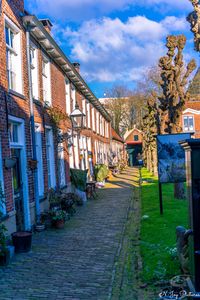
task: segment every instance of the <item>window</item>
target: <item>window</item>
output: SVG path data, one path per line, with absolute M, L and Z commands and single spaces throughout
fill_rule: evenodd
M 139 139 L 138 135 L 134 135 L 134 141 L 138 141 Z
M 43 166 L 42 149 L 42 141 L 41 130 L 41 126 L 37 124 L 35 126 L 35 137 L 36 149 L 36 153 L 38 164 L 37 163 L 38 170 L 37 175 L 38 173 L 38 189 L 39 195 L 41 198 L 44 194 L 44 183 Z
M 96 112 L 96 131 L 99 135 L 99 112 Z
M 86 104 L 87 114 L 87 127 L 90 128 L 91 128 L 91 122 L 90 109 L 90 103 L 88 103 Z
M 71 112 L 71 104 L 70 89 L 70 83 L 68 79 L 66 77 L 65 82 L 65 90 L 66 106 L 66 111 L 69 116 Z
M 95 124 L 96 126 L 95 121 L 95 110 L 93 106 L 92 111 L 92 127 L 93 131 L 96 131 L 96 127 Z
M 49 105 L 51 105 L 51 86 L 50 69 L 50 63 L 49 58 L 43 55 L 42 64 L 42 73 L 43 91 L 43 101 Z
M 183 121 L 184 119 L 184 131 L 194 131 L 194 120 L 193 116 L 184 116 Z
M 75 108 L 76 100 L 76 90 L 74 85 L 71 86 L 72 99 L 73 103 L 72 101 L 72 110 L 76 109 Z
M 13 123 L 9 123 L 9 138 L 11 143 L 18 143 L 19 139 L 19 127 L 18 123 L 11 122 Z
M 82 101 L 82 111 L 86 116 L 86 117 L 83 118 L 83 126 L 86 127 L 87 123 L 86 124 L 87 120 L 86 106 L 86 101 L 84 98 Z
M 31 41 L 30 46 L 30 62 L 31 72 L 32 90 L 32 94 L 34 99 L 38 99 L 39 98 L 38 83 L 38 54 L 36 45 L 34 45 Z
M 53 136 L 52 129 L 50 128 L 46 128 L 46 154 L 47 160 L 48 178 L 48 184 L 49 188 L 54 188 L 56 185 L 55 172 L 55 168 L 54 151 Z
M 64 148 L 63 143 L 59 143 L 58 146 L 58 156 L 59 172 L 59 181 L 60 187 L 64 187 L 66 184 L 66 180 L 65 167 L 64 152 Z
M 15 24 L 5 16 L 5 29 L 6 51 L 6 56 L 7 70 L 8 88 L 17 92 L 22 93 L 22 68 L 21 63 L 22 65 L 21 56 L 21 39 L 19 27 L 18 29 Z

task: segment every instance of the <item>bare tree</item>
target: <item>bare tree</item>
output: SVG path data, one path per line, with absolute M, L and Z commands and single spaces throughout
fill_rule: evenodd
M 168 50 L 166 56 L 161 57 L 159 62 L 159 66 L 161 70 L 161 80 L 160 84 L 162 89 L 162 94 L 159 98 L 160 103 L 159 107 L 161 112 L 160 114 L 161 126 L 161 133 L 178 133 L 182 131 L 181 124 L 181 120 L 182 112 L 184 109 L 185 102 L 189 100 L 189 95 L 186 89 L 187 80 L 191 73 L 196 68 L 196 64 L 194 60 L 191 60 L 186 67 L 186 70 L 184 67 L 183 55 L 182 53 L 186 43 L 186 37 L 183 35 L 179 35 L 177 36 L 168 36 L 167 39 L 166 46 Z M 181 199 L 184 198 L 184 184 L 175 184 L 174 194 L 175 198 Z
M 113 121 L 113 127 L 118 133 L 123 134 L 128 130 L 132 129 L 135 124 L 139 128 L 141 128 L 141 125 L 143 113 L 143 109 L 146 103 L 146 100 L 142 93 L 138 91 L 129 91 L 126 87 L 120 86 L 115 86 L 110 90 L 106 94 L 108 98 L 104 103 L 106 108 L 109 112 L 112 117 Z

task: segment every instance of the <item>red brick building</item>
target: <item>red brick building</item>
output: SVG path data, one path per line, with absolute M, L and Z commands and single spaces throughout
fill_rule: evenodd
M 128 160 L 129 166 L 133 166 L 138 164 L 138 159 L 137 161 L 138 154 L 142 154 L 142 145 L 143 135 L 142 131 L 136 128 L 133 128 L 125 133 L 124 138 L 127 152 L 128 156 Z
M 111 147 L 113 157 L 116 157 L 116 162 L 120 162 L 120 160 L 124 159 L 124 141 L 122 137 L 112 128 L 111 131 L 112 135 L 111 133 L 112 138 Z
M 70 62 L 51 35 L 52 23 L 48 20 L 40 20 L 24 11 L 24 0 L 2 0 L 0 15 L 0 96 L 1 101 L 0 112 L 0 180 L 5 196 L 6 203 L 2 209 L 4 214 L 4 219 L 10 233 L 18 229 L 20 214 L 22 217 L 23 229 L 30 229 L 35 221 L 35 204 L 41 211 L 48 207 L 45 195 L 50 188 L 58 187 L 63 188 L 70 188 L 69 168 L 89 169 L 89 157 L 93 156 L 93 163 L 108 163 L 110 152 L 111 131 L 110 116 L 89 88 L 81 76 L 79 71 L 80 67 L 78 63 L 74 64 Z M 85 115 L 84 128 L 79 135 L 74 133 L 73 138 L 62 139 L 56 148 L 54 128 L 48 113 L 48 107 L 58 107 L 69 116 L 74 109 L 76 102 Z M 59 126 L 61 136 L 72 135 L 72 128 L 70 119 L 62 122 Z M 34 150 L 37 160 L 37 172 L 32 169 Z M 33 107 L 34 118 L 30 114 Z M 35 201 L 39 195 L 39 202 Z M 31 131 L 31 127 L 36 130 Z
M 182 126 L 183 132 L 189 132 L 194 133 L 194 137 L 196 138 L 200 138 L 200 69 L 198 69 L 189 87 L 188 92 L 190 93 L 191 99 L 190 97 L 191 100 L 186 103 L 185 108 L 182 115 Z

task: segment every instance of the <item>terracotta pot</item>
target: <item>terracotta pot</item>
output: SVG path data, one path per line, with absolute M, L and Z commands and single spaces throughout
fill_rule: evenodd
M 54 220 L 53 222 L 53 226 L 57 229 L 63 229 L 65 224 L 65 221 L 63 220 Z

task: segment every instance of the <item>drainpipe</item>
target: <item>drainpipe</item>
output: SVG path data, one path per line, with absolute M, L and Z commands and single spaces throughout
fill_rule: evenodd
M 35 134 L 35 130 L 34 111 L 33 101 L 32 86 L 32 78 L 31 74 L 30 57 L 30 36 L 31 26 L 29 23 L 26 28 L 26 45 L 27 59 L 28 77 L 29 91 L 30 111 L 30 124 L 31 128 L 32 148 L 32 158 L 33 160 L 37 160 L 36 149 Z M 33 170 L 34 180 L 35 202 L 35 216 L 36 224 L 40 222 L 40 204 L 39 197 L 38 178 L 38 169 L 37 167 Z

